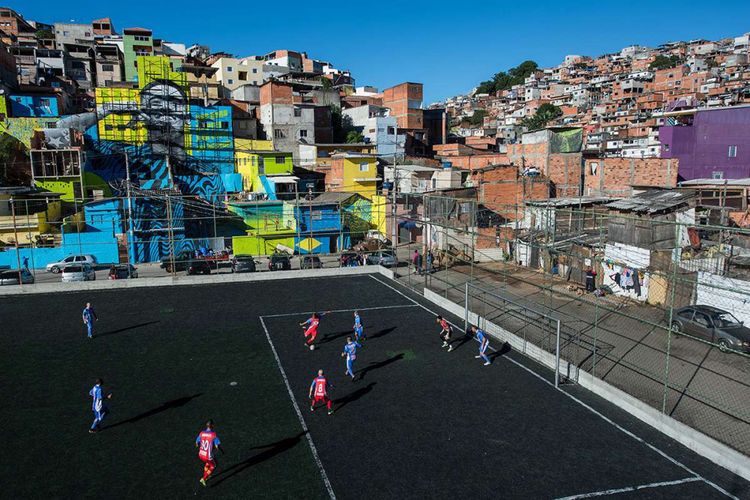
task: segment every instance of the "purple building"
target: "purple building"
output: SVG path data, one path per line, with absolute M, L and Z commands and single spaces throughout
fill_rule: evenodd
M 659 128 L 659 138 L 662 145 L 661 158 L 677 158 L 679 162 L 678 176 L 680 181 L 705 178 L 710 179 L 734 179 L 750 177 L 750 106 L 737 106 L 739 107 L 699 110 L 686 114 L 674 113 L 674 117 L 667 114 L 668 125 Z

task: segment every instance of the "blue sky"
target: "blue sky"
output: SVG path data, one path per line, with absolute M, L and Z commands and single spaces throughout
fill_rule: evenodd
M 365 2 L 310 2 L 281 1 L 269 2 L 150 1 L 130 0 L 114 2 L 78 0 L 74 2 L 23 0 L 4 3 L 22 13 L 25 18 L 46 22 L 65 21 L 89 22 L 97 17 L 111 17 L 117 29 L 139 26 L 153 29 L 157 37 L 175 42 L 207 44 L 214 51 L 225 51 L 241 56 L 262 54 L 282 48 L 307 52 L 310 57 L 331 61 L 337 67 L 351 70 L 359 85 L 374 85 L 381 89 L 405 81 L 424 82 L 426 104 L 455 94 L 467 92 L 479 82 L 526 59 L 533 59 L 543 66 L 556 65 L 567 54 L 597 55 L 614 51 L 631 44 L 654 46 L 667 41 L 701 38 L 718 39 L 750 32 L 750 1 L 721 0 L 702 10 L 688 2 L 674 0 L 614 2 L 564 1 L 548 2 L 540 0 L 531 5 L 518 0 L 511 2 L 420 0 Z

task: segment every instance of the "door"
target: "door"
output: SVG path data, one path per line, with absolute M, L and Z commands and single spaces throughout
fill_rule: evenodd
M 693 320 L 692 325 L 694 332 L 695 336 L 709 341 L 713 341 L 713 325 L 710 318 L 705 314 L 700 312 L 696 312 Z

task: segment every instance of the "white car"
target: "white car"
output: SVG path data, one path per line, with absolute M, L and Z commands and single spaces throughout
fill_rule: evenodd
M 62 269 L 62 282 L 75 282 L 96 280 L 96 275 L 93 267 L 89 264 L 84 262 L 79 264 L 69 264 Z
M 92 266 L 96 265 L 96 258 L 92 255 L 71 255 L 60 261 L 47 264 L 46 269 L 47 272 L 58 273 L 65 267 L 70 264 L 86 263 Z

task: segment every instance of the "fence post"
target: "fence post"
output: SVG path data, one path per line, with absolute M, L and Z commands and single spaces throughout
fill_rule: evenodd
M 465 284 L 465 300 L 464 323 L 464 332 L 468 331 L 469 301 L 469 290 L 470 286 L 468 280 Z
M 556 339 L 555 362 L 555 387 L 558 388 L 559 384 L 560 354 L 560 342 L 561 328 L 560 321 L 558 318 L 556 329 Z
M 667 345 L 665 357 L 664 385 L 662 407 L 662 413 L 666 413 L 666 405 L 668 394 L 669 375 L 672 328 L 672 324 L 674 309 L 674 303 L 676 288 L 677 269 L 681 258 L 680 233 L 680 227 L 679 223 L 675 222 L 675 247 L 672 253 L 672 273 L 669 310 L 669 317 L 667 327 Z

